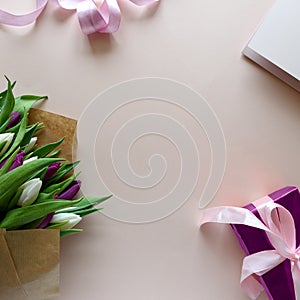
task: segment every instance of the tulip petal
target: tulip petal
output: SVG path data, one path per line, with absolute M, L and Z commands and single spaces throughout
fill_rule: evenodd
M 74 180 L 68 187 L 68 188 L 58 195 L 57 198 L 60 199 L 72 200 L 76 195 L 80 189 L 81 182 L 78 180 Z
M 13 143 L 10 148 L 2 158 L 1 161 L 5 158 L 9 156 L 20 144 L 24 136 L 26 131 L 27 119 L 27 115 L 25 115 L 22 119 L 20 123 L 20 126 L 17 134 L 16 135 L 14 140 Z
M 38 196 L 40 189 L 42 185 L 42 181 L 38 178 L 34 178 L 26 182 L 22 185 L 21 184 L 20 189 L 23 189 L 23 191 L 19 199 L 17 204 L 20 206 L 26 206 L 30 205 L 35 201 Z
M 0 156 L 4 155 L 1 161 L 7 156 L 8 156 L 6 152 L 10 145 L 14 137 L 14 133 L 3 133 L 1 134 L 0 135 Z M 11 152 L 13 151 L 9 151 L 7 152 Z
M 51 220 L 55 212 L 52 212 L 48 214 L 43 220 L 37 228 L 42 229 L 46 227 L 47 227 Z
M 37 141 L 37 137 L 31 137 L 30 141 L 29 142 L 26 146 L 24 150 L 26 154 L 27 153 L 30 152 L 34 147 Z
M 6 173 L 12 164 L 15 158 L 19 151 L 19 148 L 17 148 L 13 154 L 8 158 L 3 161 L 0 165 L 0 176 Z
M 45 183 L 46 182 L 56 174 L 61 165 L 61 163 L 60 162 L 56 162 L 52 164 L 48 167 L 48 168 L 43 178 L 43 182 Z
M 12 164 L 11 165 L 8 170 L 9 171 L 10 171 L 22 165 L 24 160 L 24 151 L 21 150 L 15 157 Z
M 13 127 L 19 123 L 20 121 L 20 119 L 21 117 L 19 112 L 14 112 L 10 113 L 9 117 L 11 118 L 8 124 L 7 123 L 7 127 L 8 129 Z
M 53 216 L 50 223 L 65 223 L 59 226 L 62 229 L 70 229 L 77 225 L 82 219 L 79 215 L 72 213 L 67 213 L 61 212 L 63 213 L 56 214 Z
M 79 163 L 79 161 L 75 161 L 77 162 L 65 164 L 61 165 L 61 166 L 57 173 L 48 181 L 47 182 L 45 186 L 47 186 L 54 183 L 58 181 L 62 178 L 67 174 L 73 170 Z

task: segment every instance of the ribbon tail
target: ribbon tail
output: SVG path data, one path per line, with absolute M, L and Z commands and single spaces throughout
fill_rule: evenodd
M 58 4 L 63 8 L 69 10 L 75 10 L 80 2 L 82 2 L 82 0 L 57 0 Z
M 227 206 L 223 206 L 219 207 L 209 208 L 202 211 L 202 219 L 200 223 L 200 228 L 204 224 L 210 222 L 228 224 L 236 224 L 245 225 L 256 228 L 261 229 L 268 232 L 270 231 L 253 213 L 248 210 L 244 208 L 235 207 Z
M 0 24 L 10 25 L 15 26 L 23 26 L 28 25 L 34 22 L 35 22 L 46 6 L 48 2 L 48 0 L 37 0 L 36 9 L 33 11 L 29 13 L 20 15 L 16 15 L 3 10 L 0 10 Z
M 269 271 L 278 265 L 286 259 L 280 255 L 276 250 L 265 250 L 267 251 L 262 251 L 245 257 L 243 261 L 242 271 L 241 278 L 241 287 L 247 294 L 253 300 L 257 298 L 263 289 L 261 285 L 253 276 L 255 274 L 261 276 Z
M 293 264 L 295 265 L 292 265 L 292 274 L 294 285 L 295 292 L 296 298 L 298 300 L 300 300 L 300 262 L 298 261 Z
M 250 276 L 246 278 L 241 282 L 241 286 L 243 290 L 251 300 L 253 300 L 257 299 L 264 289 L 263 287 L 257 279 L 256 280 L 254 276 Z
M 138 6 L 143 6 L 155 3 L 157 3 L 160 1 L 158 0 L 128 0 Z

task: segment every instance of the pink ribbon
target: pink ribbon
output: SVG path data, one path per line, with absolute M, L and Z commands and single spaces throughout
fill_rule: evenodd
M 58 4 L 63 8 L 69 10 L 76 10 L 81 28 L 84 34 L 89 34 L 97 32 L 106 33 L 111 33 L 116 32 L 119 28 L 121 20 L 121 12 L 117 0 L 105 0 L 99 5 L 95 0 L 57 0 Z M 0 24 L 18 26 L 22 26 L 30 24 L 36 21 L 46 6 L 49 0 L 36 0 L 36 9 L 30 13 L 19 15 L 12 14 L 0 9 Z M 160 1 L 158 0 L 127 0 L 138 6 L 148 5 Z
M 17 26 L 22 26 L 30 24 L 34 22 L 39 16 L 46 6 L 48 1 L 49 0 L 37 0 L 36 3 L 36 9 L 33 11 L 29 13 L 21 15 L 16 15 L 5 11 L 0 9 L 0 22 L 1 24 Z
M 279 204 L 274 203 L 272 199 L 268 197 L 264 197 L 253 204 L 256 206 L 262 220 L 261 221 L 251 212 L 247 209 L 243 208 L 225 206 L 212 208 L 204 210 L 200 226 L 206 223 L 211 222 L 230 224 L 241 224 L 260 229 L 265 231 L 274 249 L 259 252 L 246 256 L 243 261 L 241 277 L 241 286 L 251 299 L 256 299 L 263 289 L 259 281 L 255 279 L 254 274 L 261 276 L 277 266 L 285 260 L 289 259 L 291 263 L 291 271 L 293 279 L 296 297 L 297 300 L 300 300 L 300 247 L 296 247 L 296 241 L 295 226 L 293 218 L 289 211 Z

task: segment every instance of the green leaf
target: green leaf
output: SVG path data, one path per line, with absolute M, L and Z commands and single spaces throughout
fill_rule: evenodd
M 6 97 L 7 91 L 7 89 L 3 91 L 0 93 L 0 109 L 2 109 L 3 103 L 5 101 L 1 101 Z M 15 81 L 11 84 L 11 88 L 13 89 L 16 83 L 16 81 Z
M 67 229 L 63 230 L 60 230 L 60 237 L 63 237 L 75 234 L 83 231 L 81 230 L 83 229 Z
M 87 208 L 89 209 L 85 209 L 74 212 L 75 213 L 80 216 L 82 217 L 89 214 L 96 212 L 102 209 L 103 208 Z
M 8 159 L 0 170 L 0 176 L 4 175 L 8 170 L 12 164 L 14 160 L 14 159 L 19 151 L 20 150 L 19 146 L 15 151 Z
M 19 187 L 26 181 L 30 178 L 32 174 L 56 161 L 60 161 L 62 159 L 50 158 L 41 158 L 43 159 L 38 159 L 30 162 L 15 169 L 1 176 L 0 177 L 0 213 L 6 209 L 8 201 L 9 201 Z
M 32 175 L 28 180 L 35 179 L 33 178 L 38 178 L 42 179 L 44 176 L 48 168 L 48 166 L 47 166 L 43 168 Z
M 26 206 L 9 211 L 4 218 L 0 223 L 0 228 L 5 228 L 8 230 L 12 230 L 16 229 L 21 226 L 43 217 L 54 211 L 70 206 L 72 203 L 72 201 L 60 200 L 53 200 L 55 201 L 50 201 L 42 203 L 37 204 L 33 204 L 29 206 Z
M 7 142 L 8 141 L 2 141 L 0 144 L 0 152 L 1 152 Z
M 43 96 L 27 95 L 21 95 L 23 96 L 16 97 L 15 105 L 13 110 L 18 112 L 22 115 L 20 116 L 26 115 L 29 110 L 34 103 L 40 100 L 48 99 L 47 98 L 47 96 Z
M 48 144 L 38 149 L 33 152 L 32 152 L 31 156 L 45 157 L 46 156 L 58 146 L 64 141 L 64 137 L 59 140 L 59 141 Z
M 24 136 L 26 130 L 27 120 L 27 116 L 25 115 L 22 119 L 20 123 L 20 127 L 18 132 L 17 135 L 16 135 L 12 145 L 11 144 L 10 148 L 1 159 L 0 161 L 2 161 L 12 153 L 13 153 L 16 148 L 18 147 L 22 140 Z
M 0 133 L 2 133 L 6 131 L 6 132 L 10 132 L 6 130 L 7 128 L 7 126 L 12 118 L 13 117 L 9 117 L 0 127 Z
M 113 196 L 111 194 L 110 196 L 102 197 L 101 198 L 97 197 L 85 197 L 80 200 L 76 205 L 71 205 L 73 206 L 69 208 L 64 210 L 65 211 L 57 212 L 58 213 L 64 212 L 73 213 L 77 213 L 77 211 L 81 211 L 81 210 L 93 208 L 95 206 L 107 200 Z
M 55 223 L 46 227 L 46 229 L 54 229 L 59 228 L 64 225 L 68 223 L 68 219 L 67 221 L 59 222 L 60 223 Z
M 58 157 L 59 153 L 60 155 L 61 149 L 58 149 L 52 153 L 46 156 L 49 158 Z
M 20 146 L 25 148 L 29 143 L 37 128 L 39 124 L 40 123 L 35 123 L 35 124 L 31 126 L 27 126 L 23 139 L 20 144 Z
M 36 203 L 41 203 L 47 201 L 49 201 L 49 199 L 54 199 L 54 195 L 59 192 L 59 188 L 58 190 L 54 190 L 53 192 L 49 193 L 39 193 L 38 197 L 35 202 Z
M 75 180 L 78 175 L 79 174 L 75 174 L 71 176 L 63 181 L 56 184 L 51 185 L 45 188 L 45 190 L 42 186 L 42 191 L 46 193 L 53 192 L 53 191 L 58 189 L 62 191 L 66 189 L 71 183 L 71 182 Z
M 18 189 L 16 193 L 13 198 L 9 201 L 8 206 L 6 210 L 7 211 L 14 209 L 17 205 L 17 203 L 23 191 L 23 189 Z
M 12 92 L 12 88 L 10 80 L 7 77 L 8 85 L 7 91 L 3 100 L 3 105 L 0 114 L 0 126 L 4 124 L 7 120 L 9 117 L 9 115 L 13 110 L 15 104 L 15 100 L 14 96 Z
M 17 133 L 18 132 L 20 127 L 20 123 L 19 123 L 14 126 L 10 128 L 5 130 L 5 132 L 12 133 Z
M 44 219 L 44 217 L 37 219 L 20 227 L 18 228 L 23 230 L 26 229 L 34 229 L 38 228 L 38 227 Z

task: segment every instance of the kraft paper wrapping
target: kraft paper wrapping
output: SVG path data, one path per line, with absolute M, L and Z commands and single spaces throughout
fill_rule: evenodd
M 37 135 L 38 139 L 38 145 L 39 147 L 49 143 L 57 141 L 63 137 L 65 137 L 64 141 L 59 147 L 61 150 L 60 157 L 67 159 L 68 161 L 72 161 L 76 154 L 75 152 L 77 147 L 76 134 L 76 129 L 77 121 L 73 119 L 45 111 L 37 109 L 31 108 L 29 115 L 29 125 L 38 122 L 43 122 L 45 128 L 40 131 Z
M 60 238 L 58 229 L 48 230 L 39 229 L 7 231 L 4 229 L 0 229 L 0 253 L 1 257 L 0 280 L 0 299 L 7 300 L 34 299 L 46 299 L 59 294 L 59 246 Z
M 59 295 L 59 260 L 60 238 L 59 229 L 40 229 L 7 231 L 0 228 L 0 300 L 18 300 L 23 299 L 38 300 L 50 298 Z M 39 147 L 51 142 L 54 142 L 65 136 L 64 142 L 60 146 L 61 151 L 59 156 L 71 161 L 75 154 L 76 146 L 76 121 L 62 116 L 37 109 L 31 109 L 29 115 L 29 124 L 39 122 L 43 122 L 45 127 L 37 134 Z

